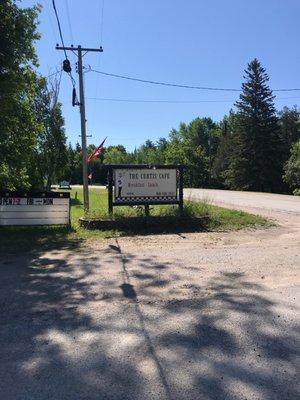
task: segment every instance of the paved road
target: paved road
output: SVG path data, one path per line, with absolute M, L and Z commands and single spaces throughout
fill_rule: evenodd
M 246 400 L 299 400 L 299 362 L 300 216 L 291 209 L 274 212 L 262 204 L 261 213 L 269 212 L 278 223 L 276 227 L 235 232 L 190 234 L 117 238 L 89 242 L 75 248 L 67 246 L 50 251 L 12 256 L 0 255 L 0 400 L 47 400 L 51 399 L 74 400 Z
M 207 200 L 211 202 L 225 207 L 242 208 L 247 208 L 252 210 L 256 209 L 258 213 L 264 211 L 288 213 L 300 215 L 300 196 L 296 196 L 276 194 L 266 193 L 221 190 L 203 189 L 184 189 L 185 198 L 189 198 L 197 200 Z

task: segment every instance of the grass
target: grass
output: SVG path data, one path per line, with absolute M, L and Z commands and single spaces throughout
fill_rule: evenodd
M 197 203 L 189 201 L 185 202 L 183 219 L 179 219 L 178 206 L 167 205 L 163 206 L 150 206 L 150 216 L 156 216 L 159 223 L 153 226 L 146 223 L 150 220 L 143 219 L 142 229 L 135 227 L 133 223 L 130 229 L 101 230 L 97 229 L 90 230 L 79 225 L 79 218 L 84 215 L 82 189 L 71 189 L 71 227 L 54 226 L 34 227 L 0 227 L 0 254 L 23 252 L 30 250 L 44 250 L 56 248 L 69 248 L 76 249 L 85 240 L 89 238 L 101 238 L 132 234 L 167 233 L 185 231 L 224 231 L 270 225 L 269 221 L 259 216 L 239 211 L 213 206 L 206 202 Z M 89 219 L 109 219 L 107 212 L 107 191 L 102 189 L 90 189 L 90 208 Z M 142 207 L 119 206 L 114 208 L 114 219 L 121 221 L 125 219 L 134 221 L 138 217 L 142 218 L 144 212 Z M 180 220 L 184 226 L 179 226 Z M 196 225 L 192 222 L 196 220 Z

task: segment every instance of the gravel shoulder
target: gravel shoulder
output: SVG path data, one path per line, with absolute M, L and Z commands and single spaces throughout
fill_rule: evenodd
M 235 204 L 231 206 L 273 218 L 277 225 L 271 228 L 233 232 L 200 233 L 114 238 L 101 241 L 92 240 L 83 247 L 12 257 L 0 256 L 0 398 L 29 400 L 60 399 L 132 399 L 271 400 L 295 400 L 299 398 L 299 358 L 300 216 L 297 208 L 273 209 L 269 204 L 257 199 L 256 204 Z

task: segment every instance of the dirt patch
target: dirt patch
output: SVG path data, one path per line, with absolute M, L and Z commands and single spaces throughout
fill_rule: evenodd
M 272 214 L 279 226 L 266 229 L 246 230 L 235 232 L 195 233 L 141 236 L 104 239 L 91 239 L 75 252 L 72 248 L 38 252 L 20 256 L 0 257 L 0 397 L 9 400 L 20 399 L 43 400 L 54 398 L 136 400 L 227 399 L 294 400 L 299 398 L 297 371 L 300 365 L 297 359 L 299 332 L 299 274 L 300 222 L 297 216 Z

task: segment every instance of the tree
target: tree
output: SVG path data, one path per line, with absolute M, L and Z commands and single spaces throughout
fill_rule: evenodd
M 65 171 L 64 178 L 65 179 L 73 184 L 82 184 L 82 153 L 80 144 L 77 142 L 74 149 L 73 148 L 71 144 L 68 145 L 67 152 L 67 163 Z
M 229 115 L 225 116 L 219 124 L 220 135 L 219 142 L 213 164 L 212 169 L 212 175 L 214 183 L 218 187 L 226 187 L 226 171 L 228 171 L 231 159 L 231 155 L 235 152 L 235 137 L 234 133 L 236 130 L 236 114 L 230 109 Z
M 128 161 L 128 156 L 125 147 L 121 145 L 116 145 L 118 146 L 108 146 L 106 150 L 105 148 L 104 159 L 104 163 L 107 164 L 126 164 Z
M 284 167 L 284 175 L 283 179 L 288 185 L 290 189 L 299 192 L 300 186 L 300 140 L 298 140 L 298 141 L 294 143 L 291 149 L 291 153 L 290 157 L 286 163 Z
M 190 124 L 181 123 L 178 130 L 174 129 L 170 132 L 168 145 L 165 151 L 166 153 L 165 157 L 166 163 L 172 163 L 177 164 L 181 163 L 190 165 L 185 175 L 186 184 L 193 187 L 208 186 L 212 185 L 212 167 L 218 144 L 220 134 L 217 125 L 209 118 L 197 118 L 188 123 Z
M 37 169 L 40 179 L 39 179 L 43 186 L 50 190 L 52 184 L 58 181 L 63 177 L 68 161 L 66 142 L 66 137 L 64 127 L 64 121 L 62 116 L 61 105 L 57 100 L 59 89 L 59 82 L 55 80 L 46 84 L 46 80 L 42 80 L 40 85 L 38 94 L 35 103 L 35 110 L 39 123 L 43 126 L 38 138 L 36 151 Z
M 300 139 L 300 110 L 295 106 L 292 108 L 284 107 L 282 111 L 279 112 L 279 122 L 282 140 L 283 141 L 284 161 L 285 163 L 289 157 L 290 153 L 291 147 L 296 141 Z
M 235 149 L 231 156 L 230 164 L 226 173 L 226 181 L 230 188 L 241 190 L 266 191 L 280 191 L 282 187 L 282 171 L 283 149 L 274 102 L 274 97 L 270 89 L 267 84 L 269 78 L 265 70 L 257 59 L 255 59 L 249 63 L 244 75 L 245 81 L 242 85 L 242 93 L 238 102 L 236 102 L 237 112 L 237 117 L 236 132 L 234 133 Z
M 24 9 L 18 8 L 15 0 L 2 0 L 0 10 L 0 107 L 1 111 L 0 128 L 0 187 L 8 189 L 28 189 L 32 184 L 30 172 L 35 155 L 35 148 L 41 127 L 33 110 L 34 101 L 39 85 L 39 79 L 34 71 L 37 64 L 37 59 L 34 47 L 34 41 L 40 38 L 36 31 L 37 15 L 40 9 L 38 6 Z
M 153 143 L 152 141 L 148 140 L 142 145 L 137 149 L 135 149 L 132 155 L 129 155 L 129 159 L 131 159 L 133 163 L 140 164 L 165 164 L 165 150 L 168 143 L 166 139 L 160 138 L 157 143 Z

